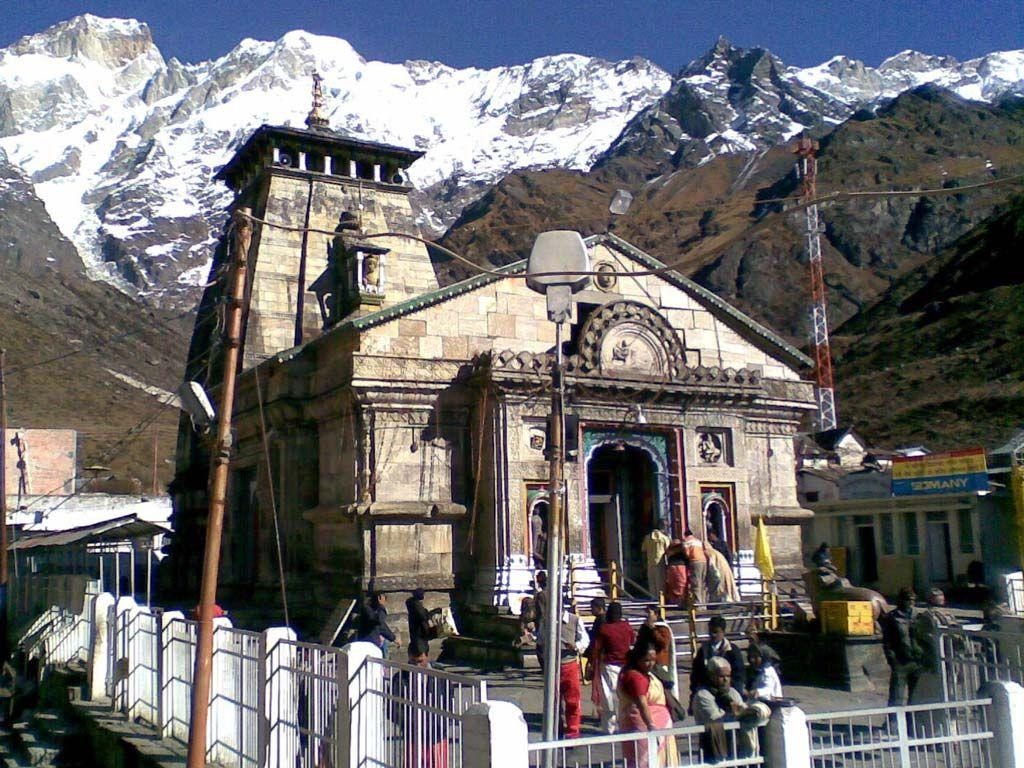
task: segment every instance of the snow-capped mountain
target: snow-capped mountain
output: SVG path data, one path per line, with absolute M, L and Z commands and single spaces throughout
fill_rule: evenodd
M 490 69 L 455 69 L 436 62 L 412 61 L 400 64 L 366 61 L 346 41 L 294 31 L 275 42 L 245 40 L 220 59 L 193 65 L 163 58 L 144 23 L 82 15 L 0 50 L 0 152 L 28 183 L 58 228 L 74 244 L 91 274 L 158 302 L 191 301 L 204 279 L 229 193 L 210 178 L 250 132 L 263 123 L 302 126 L 310 107 L 311 72 L 321 73 L 331 128 L 354 137 L 417 148 L 427 153 L 411 169 L 423 223 L 438 230 L 451 222 L 464 205 L 515 169 L 557 167 L 587 170 L 607 152 L 637 152 L 637 125 L 658 125 L 664 137 L 656 143 L 662 156 L 698 142 L 701 154 L 750 150 L 782 141 L 805 127 L 839 122 L 860 107 L 925 82 L 944 85 L 967 98 L 992 100 L 1008 93 L 1024 93 L 1024 51 L 997 53 L 965 63 L 906 51 L 874 69 L 840 57 L 808 70 L 788 68 L 765 50 L 737 50 L 722 40 L 675 78 L 644 59 L 614 62 L 568 54 L 541 58 L 525 65 Z
M 955 59 L 906 51 L 886 60 L 876 69 L 840 55 L 817 67 L 802 69 L 787 66 L 765 49 L 738 49 L 721 37 L 705 55 L 692 62 L 676 78 L 663 98 L 638 114 L 598 163 L 604 163 L 623 155 L 645 159 L 656 164 L 671 155 L 675 164 L 700 164 L 721 153 L 757 151 L 790 139 L 806 129 L 823 129 L 847 119 L 859 108 L 879 105 L 906 91 L 927 84 L 942 87 L 967 100 L 992 101 L 1011 94 L 1024 94 L 1024 51 L 999 52 L 959 64 Z

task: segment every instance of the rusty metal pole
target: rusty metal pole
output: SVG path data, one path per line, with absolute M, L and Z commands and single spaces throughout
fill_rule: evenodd
M 564 448 L 564 390 L 562 350 L 562 322 L 556 324 L 556 347 L 555 364 L 552 370 L 552 395 L 550 425 L 548 494 L 549 498 L 548 541 L 547 563 L 548 567 L 547 588 L 548 593 L 545 620 L 545 678 L 543 720 L 543 738 L 547 741 L 557 740 L 559 720 L 559 686 L 561 658 L 561 630 L 563 609 L 562 578 L 563 554 Z M 547 768 L 551 767 L 550 752 L 546 762 Z
M 247 259 L 251 238 L 250 208 L 242 208 L 234 213 L 234 246 L 228 303 L 226 308 L 224 370 L 216 439 L 211 460 L 211 475 L 209 483 L 209 510 L 200 597 L 198 608 L 198 632 L 192 692 L 190 726 L 187 756 L 187 768 L 206 768 L 207 725 L 212 676 L 213 621 L 227 484 L 231 450 L 231 427 L 236 375 L 241 338 L 241 332 L 247 270 Z
M 6 504 L 7 487 L 6 480 L 7 412 L 6 382 L 5 377 L 6 350 L 0 348 L 0 664 L 6 661 L 8 656 L 8 582 L 9 578 L 7 509 Z

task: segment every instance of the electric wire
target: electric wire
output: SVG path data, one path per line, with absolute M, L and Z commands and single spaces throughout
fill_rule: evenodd
M 15 375 L 32 369 L 61 361 L 88 352 L 98 352 L 115 343 L 150 330 L 149 326 L 126 331 L 111 337 L 98 344 L 85 346 L 79 349 L 73 350 L 42 360 L 25 364 L 10 371 L 7 375 Z M 198 306 L 171 317 L 157 322 L 157 324 L 166 327 L 172 322 L 182 319 L 189 315 L 197 313 L 199 308 Z
M 111 434 L 123 435 L 120 439 L 100 455 L 94 464 L 103 465 L 116 458 L 141 436 L 149 432 L 148 428 L 177 400 L 176 393 L 167 393 L 154 410 L 146 415 L 138 422 L 126 430 L 112 430 Z M 19 504 L 19 511 L 28 511 L 55 496 L 62 496 L 61 502 L 45 511 L 47 515 L 75 497 L 84 493 L 97 481 L 98 477 L 87 478 L 83 484 L 69 495 L 60 493 L 66 486 L 63 482 L 40 495 L 32 494 L 33 499 L 23 510 Z M 202 352 L 185 363 L 185 368 L 205 356 L 206 352 Z M 79 433 L 76 429 L 76 436 L 89 433 Z M 215 316 L 211 316 L 202 322 L 206 322 Z M 165 427 L 169 432 L 174 428 Z
M 268 493 L 271 507 L 276 547 L 277 564 L 281 591 L 281 595 L 285 626 L 290 627 L 290 622 L 282 548 L 278 508 L 276 502 L 276 493 L 269 449 L 269 441 L 264 412 L 262 392 L 259 369 L 254 369 L 254 375 L 261 435 L 261 441 L 267 476 Z
M 776 220 L 812 206 L 864 198 L 891 197 L 927 197 L 956 195 L 991 187 L 1024 181 L 1024 173 L 964 186 L 907 190 L 837 190 L 809 199 L 789 197 L 754 200 L 755 205 L 760 206 L 791 202 L 793 205 L 782 210 L 772 211 L 759 218 L 754 224 L 735 233 L 701 254 L 706 258 L 721 252 L 737 241 L 765 228 Z M 401 238 L 418 242 L 441 252 L 467 267 L 481 274 L 504 278 L 520 278 L 553 276 L 592 277 L 604 274 L 593 270 L 585 271 L 511 272 L 506 268 L 490 268 L 479 264 L 458 253 L 427 238 L 407 232 L 387 231 L 386 232 L 352 235 L 356 241 L 384 238 Z M 245 215 L 253 222 L 284 231 L 321 234 L 333 237 L 341 235 L 341 231 L 290 225 L 250 215 Z M 652 269 L 616 271 L 616 275 L 625 277 L 663 276 L 683 266 L 688 257 L 682 257 Z M 512 228 L 500 226 L 496 229 Z

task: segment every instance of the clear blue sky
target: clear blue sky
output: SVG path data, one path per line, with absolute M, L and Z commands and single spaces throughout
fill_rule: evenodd
M 1024 0 L 672 0 L 589 0 L 371 0 L 255 0 L 208 2 L 177 0 L 0 0 L 0 47 L 81 13 L 146 21 L 162 54 L 192 63 L 223 55 L 245 36 L 272 41 L 293 28 L 344 38 L 367 59 L 398 62 L 408 59 L 433 59 L 456 67 L 518 64 L 545 54 L 573 52 L 615 60 L 640 55 L 674 72 L 708 49 L 721 34 L 742 47 L 766 46 L 788 64 L 803 66 L 817 64 L 836 54 L 845 54 L 876 66 L 886 57 L 908 48 L 965 59 L 991 51 L 1024 48 Z

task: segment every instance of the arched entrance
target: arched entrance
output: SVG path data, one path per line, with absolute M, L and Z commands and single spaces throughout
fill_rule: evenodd
M 587 474 L 587 492 L 591 554 L 598 568 L 607 568 L 613 560 L 618 564 L 624 576 L 640 584 L 646 584 L 646 573 L 641 552 L 641 542 L 654 525 L 661 525 L 661 502 L 659 490 L 659 473 L 655 462 L 648 450 L 622 441 L 600 444 L 588 453 Z

